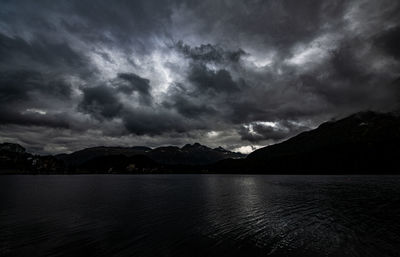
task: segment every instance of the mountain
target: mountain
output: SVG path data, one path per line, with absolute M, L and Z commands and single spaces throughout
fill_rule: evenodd
M 110 156 L 96 157 L 87 161 L 83 164 L 77 167 L 77 170 L 74 172 L 83 173 L 117 173 L 121 174 L 126 173 L 128 174 L 133 173 L 155 173 L 160 172 L 162 166 L 146 156 L 142 155 L 127 156 L 123 155 L 108 155 Z
M 152 149 L 147 147 L 96 147 L 84 149 L 70 154 L 63 154 L 55 156 L 40 156 L 27 153 L 24 148 L 16 144 L 6 143 L 0 144 L 0 173 L 31 173 L 35 174 L 46 173 L 190 173 L 249 173 L 272 174 L 329 174 L 398 173 L 400 165 L 400 115 L 396 113 L 378 113 L 369 111 L 355 114 L 339 120 L 326 122 L 322 124 L 316 129 L 301 133 L 283 142 L 256 150 L 245 158 L 242 154 L 231 152 L 219 147 L 213 149 L 198 143 L 186 145 L 182 147 L 169 146 Z
M 27 173 L 31 174 L 32 173 L 38 174 L 45 173 L 61 173 L 65 172 L 65 168 L 63 163 L 59 160 L 53 156 L 42 156 L 34 155 L 27 153 L 25 149 L 21 146 L 17 144 L 9 143 L 2 143 L 0 146 L 0 174 Z
M 355 114 L 339 120 L 326 122 L 322 124 L 316 129 L 302 133 L 281 143 L 259 149 L 248 155 L 246 159 L 238 161 L 232 160 L 224 160 L 214 165 L 213 170 L 220 170 L 247 173 L 292 174 L 317 173 L 321 174 L 328 173 L 336 174 L 345 173 L 397 173 L 400 167 L 400 116 L 395 113 L 378 113 L 369 111 Z
M 103 146 L 88 148 L 74 152 L 70 154 L 61 154 L 54 156 L 40 156 L 27 153 L 24 148 L 17 144 L 8 143 L 4 143 L 0 145 L 0 173 L 69 173 L 73 174 L 78 173 L 145 173 L 196 172 L 202 171 L 204 166 L 208 165 L 227 158 L 243 158 L 246 156 L 239 153 L 231 152 L 220 147 L 213 149 L 198 143 L 188 144 L 180 148 L 175 146 L 160 147 L 153 149 L 144 146 L 124 147 L 107 147 Z
M 74 152 L 70 154 L 61 154 L 54 156 L 63 161 L 70 166 L 79 166 L 92 159 L 100 157 L 119 155 L 127 156 L 128 157 L 136 155 L 144 155 L 148 152 L 152 150 L 151 148 L 142 146 L 128 147 L 110 147 L 101 146 L 97 147 L 88 148 Z
M 4 152 L 17 153 L 21 154 L 25 153 L 26 149 L 21 146 L 17 144 L 5 142 L 0 144 L 0 151 Z
M 62 154 L 55 156 L 60 160 L 64 161 L 65 165 L 71 169 L 78 170 L 89 169 L 89 167 L 96 167 L 94 160 L 108 160 L 118 166 L 120 165 L 115 162 L 117 155 L 123 162 L 128 161 L 129 157 L 140 156 L 146 156 L 150 166 L 154 166 L 156 162 L 159 167 L 164 167 L 167 165 L 187 165 L 191 166 L 200 165 L 207 165 L 228 158 L 244 158 L 244 155 L 226 150 L 221 147 L 213 149 L 195 142 L 194 144 L 188 144 L 180 148 L 175 146 L 170 146 L 160 147 L 153 149 L 141 146 L 129 147 L 98 147 L 88 148 L 68 154 Z
M 231 152 L 226 150 L 221 147 L 213 149 L 195 142 L 194 144 L 187 144 L 181 148 L 175 147 L 160 147 L 153 150 L 148 153 L 148 156 L 152 159 L 158 162 L 163 164 L 176 165 L 204 165 L 213 163 L 224 159 L 231 158 L 242 158 L 246 156 L 239 153 Z

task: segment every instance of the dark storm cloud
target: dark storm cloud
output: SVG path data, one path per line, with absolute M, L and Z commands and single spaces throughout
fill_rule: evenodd
M 136 92 L 139 94 L 140 98 L 139 98 L 143 103 L 147 104 L 151 104 L 152 98 L 150 91 L 151 87 L 150 86 L 150 80 L 141 77 L 133 73 L 119 73 L 117 77 L 118 79 L 119 80 L 115 81 L 118 90 L 128 95 L 133 94 L 131 93 Z
M 101 85 L 96 87 L 86 88 L 83 89 L 83 98 L 81 103 L 79 104 L 78 109 L 82 111 L 91 115 L 97 119 L 101 120 L 105 118 L 106 119 L 110 119 L 118 117 L 123 107 L 112 88 L 102 85 Z
M 39 114 L 35 108 L 48 108 L 46 101 L 40 101 L 41 98 L 49 98 L 58 99 L 61 101 L 66 101 L 70 99 L 71 91 L 70 85 L 63 80 L 52 78 L 48 78 L 39 72 L 26 70 L 20 70 L 16 71 L 5 71 L 0 74 L 0 106 L 1 110 L 0 117 L 0 124 L 16 124 L 28 126 L 34 125 L 35 126 L 69 128 L 69 121 L 64 119 L 67 117 L 57 114 Z
M 186 117 L 190 119 L 198 119 L 203 116 L 214 115 L 215 115 L 217 111 L 214 107 L 201 103 L 195 103 L 196 99 L 191 98 L 178 94 L 177 94 L 170 100 L 173 102 L 164 102 L 164 106 L 167 108 L 172 108 L 176 109 L 179 113 Z
M 64 81 L 60 79 L 55 78 L 52 76 L 49 77 L 39 72 L 30 70 L 18 70 L 14 71 L 4 71 L 0 73 L 0 97 L 3 103 L 14 101 L 35 100 L 30 95 L 35 92 L 42 94 L 49 95 L 60 98 L 64 98 L 68 99 L 71 94 L 71 90 L 70 85 Z
M 78 111 L 88 114 L 101 122 L 105 120 L 120 119 L 125 130 L 129 133 L 136 135 L 161 135 L 170 132 L 176 132 L 183 133 L 195 129 L 206 128 L 200 122 L 187 120 L 176 113 L 151 106 L 152 101 L 147 104 L 133 107 L 128 104 L 123 102 L 119 93 L 122 90 L 119 83 L 118 87 L 114 87 L 103 85 L 92 87 L 82 88 L 83 97 L 78 106 Z M 119 74 L 117 79 L 127 79 L 131 83 L 142 83 L 147 86 L 141 92 L 145 97 L 148 93 L 148 80 L 133 74 Z M 194 113 L 194 111 L 201 112 L 200 107 L 195 107 L 189 103 L 185 103 L 191 108 L 185 111 Z M 181 105 L 179 110 L 182 112 L 186 105 Z
M 202 64 L 194 64 L 190 69 L 188 76 L 189 81 L 193 83 L 197 88 L 200 91 L 208 92 L 212 94 L 217 94 L 221 92 L 231 92 L 238 91 L 241 85 L 245 84 L 243 80 L 237 82 L 233 81 L 232 77 L 229 71 L 224 69 L 220 69 L 216 71 L 210 69 L 206 66 Z
M 0 125 L 7 124 L 11 124 L 29 126 L 38 126 L 43 127 L 58 128 L 69 129 L 70 127 L 69 121 L 66 120 L 67 117 L 63 114 L 51 114 L 49 115 L 45 114 L 41 114 L 33 112 L 19 112 L 12 109 L 6 107 L 2 107 L 2 113 L 0 116 Z
M 316 0 L 298 1 L 294 0 L 274 1 L 246 1 L 242 2 L 216 1 L 208 0 L 198 4 L 189 5 L 195 15 L 202 21 L 201 32 L 205 35 L 210 33 L 220 41 L 225 43 L 230 41 L 245 42 L 252 45 L 257 45 L 262 44 L 266 46 L 276 48 L 281 51 L 285 51 L 294 45 L 300 42 L 307 42 L 326 29 L 342 26 L 343 22 L 340 18 L 345 15 L 346 7 L 351 4 L 347 1 L 322 1 Z M 287 52 L 280 52 L 280 54 L 287 54 Z
M 180 41 L 176 44 L 176 48 L 180 51 L 187 57 L 192 59 L 196 61 L 213 62 L 217 63 L 228 62 L 238 62 L 242 56 L 246 54 L 241 48 L 235 51 L 224 50 L 222 47 L 214 45 L 208 44 L 203 44 L 199 46 L 192 47 Z
M 272 118 L 269 113 L 268 108 L 264 108 L 262 105 L 254 103 L 251 99 L 244 100 L 232 98 L 227 101 L 230 110 L 226 114 L 227 118 L 234 124 L 239 124 L 249 122 L 256 120 L 261 120 L 267 118 L 265 117 Z
M 36 38 L 30 42 L 27 41 L 19 37 L 9 37 L 0 33 L 0 67 L 7 69 L 23 68 L 27 69 L 38 68 L 37 64 L 49 67 L 53 67 L 65 69 L 71 68 L 80 69 L 85 65 L 85 60 L 67 44 L 64 42 L 48 42 L 40 38 Z
M 153 136 L 157 135 L 161 135 L 168 132 L 177 132 L 184 133 L 193 128 L 193 126 L 189 123 L 184 122 L 180 117 L 169 112 L 164 112 L 166 111 L 159 112 L 152 110 L 141 109 L 141 110 L 134 109 L 132 110 L 127 110 L 123 115 L 123 119 L 124 125 L 129 132 L 136 135 L 149 135 Z
M 0 137 L 24 142 L 36 149 L 47 130 L 57 129 L 47 151 L 61 151 L 88 145 L 135 142 L 143 145 L 151 140 L 151 144 L 185 143 L 190 140 L 235 147 L 248 144 L 263 144 L 281 140 L 312 127 L 327 119 L 366 109 L 389 110 L 399 107 L 400 46 L 400 2 L 392 0 L 373 1 L 369 0 L 333 1 L 323 0 L 213 1 L 168 0 L 124 1 L 0 1 L 0 128 Z
M 385 31 L 378 35 L 375 41 L 378 47 L 382 48 L 385 52 L 387 54 L 397 59 L 400 59 L 400 46 L 399 48 L 400 42 L 400 26 L 396 26 Z
M 17 70 L 19 71 L 11 72 L 7 71 L 0 74 L 0 98 L 2 103 L 18 101 L 20 100 L 23 101 L 29 99 L 29 92 L 32 90 L 36 90 L 42 87 L 41 81 L 42 79 L 41 74 L 33 71 Z
M 358 107 L 362 106 L 367 109 L 382 109 L 394 107 L 396 103 L 390 95 L 391 94 L 390 85 L 394 78 L 386 71 L 377 69 L 371 70 L 370 64 L 375 60 L 370 60 L 371 56 L 360 56 L 357 50 L 367 46 L 359 38 L 353 38 L 352 41 L 342 43 L 334 50 L 330 52 L 326 62 L 322 65 L 309 72 L 304 73 L 298 78 L 297 82 L 305 91 L 321 97 L 327 104 L 338 107 L 351 109 L 355 106 Z M 386 101 L 382 100 L 386 97 Z
M 144 95 L 150 95 L 149 91 L 150 89 L 149 80 L 132 73 L 118 73 L 118 78 L 123 80 L 130 83 L 128 84 L 130 85 L 120 85 L 118 89 L 122 91 L 127 94 L 131 94 L 133 91 L 137 91 Z

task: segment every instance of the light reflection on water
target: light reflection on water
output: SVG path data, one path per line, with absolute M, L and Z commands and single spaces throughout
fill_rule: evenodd
M 89 176 L 0 176 L 0 256 L 235 256 L 397 256 L 400 246 L 400 227 L 398 221 L 400 214 L 400 177 L 356 176 L 264 176 L 242 175 L 158 175 L 118 176 L 97 175 Z

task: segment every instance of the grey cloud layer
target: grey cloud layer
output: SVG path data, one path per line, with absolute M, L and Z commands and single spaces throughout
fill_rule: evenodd
M 398 108 L 400 79 L 400 16 L 400 3 L 394 0 L 310 1 L 188 1 L 181 0 L 159 1 L 74 1 L 2 1 L 0 10 L 0 139 L 20 142 L 29 148 L 43 152 L 66 151 L 97 144 L 146 144 L 154 146 L 161 144 L 183 144 L 189 141 L 197 141 L 214 146 L 221 145 L 232 149 L 248 145 L 261 145 L 278 141 L 317 125 L 324 120 L 366 109 L 386 111 Z M 51 132 L 53 137 L 45 136 Z

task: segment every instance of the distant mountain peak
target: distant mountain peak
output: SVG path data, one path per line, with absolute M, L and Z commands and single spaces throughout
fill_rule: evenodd
M 187 144 L 180 148 L 176 146 L 166 146 L 158 147 L 153 149 L 145 146 L 121 147 L 106 147 L 104 146 L 88 148 L 68 154 L 57 155 L 57 158 L 61 159 L 70 166 L 79 166 L 93 159 L 101 157 L 109 157 L 118 155 L 128 157 L 133 157 L 139 155 L 143 155 L 160 164 L 173 165 L 205 165 L 229 158 L 243 158 L 245 155 L 228 151 L 222 148 L 213 149 L 196 142 L 192 144 Z
M 12 152 L 19 153 L 25 153 L 25 148 L 18 144 L 6 142 L 0 144 L 0 150 Z
M 214 148 L 215 151 L 224 152 L 230 152 L 221 146 L 217 146 L 219 147 Z
M 208 147 L 200 144 L 200 143 L 197 142 L 193 144 L 188 144 L 184 145 L 181 149 L 183 150 L 188 149 L 212 149 Z
M 262 148 L 255 151 L 247 156 L 227 150 L 220 146 L 212 149 L 199 143 L 187 144 L 182 147 L 172 146 L 165 146 L 152 149 L 144 146 L 124 147 L 109 147 L 103 146 L 88 148 L 68 154 L 64 154 L 53 156 L 38 156 L 26 153 L 24 148 L 18 144 L 6 143 L 0 144 L 0 172 L 32 172 L 36 174 L 64 172 L 125 173 L 189 172 L 194 171 L 198 172 L 261 173 L 295 173 L 299 174 L 310 173 L 332 173 L 398 172 L 400 165 L 400 116 L 392 113 L 381 113 L 369 111 L 354 114 L 338 120 L 323 123 L 317 128 L 300 134 L 280 143 Z

